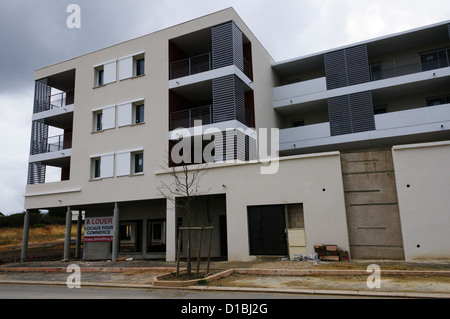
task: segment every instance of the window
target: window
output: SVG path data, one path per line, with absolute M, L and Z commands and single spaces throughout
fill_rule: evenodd
M 140 59 L 136 59 L 135 64 L 135 74 L 136 76 L 140 76 L 145 74 L 145 59 L 143 58 L 138 58 Z
M 127 126 L 135 124 L 144 123 L 144 100 L 140 100 L 123 103 L 118 105 L 118 127 Z
M 114 176 L 114 154 L 107 154 L 105 155 L 91 156 L 91 179 L 95 179 L 110 178 Z
M 104 69 L 102 68 L 97 70 L 97 85 L 95 86 L 100 86 L 104 85 Z
M 138 152 L 140 153 L 134 153 L 133 155 L 134 159 L 134 163 L 133 172 L 135 174 L 143 173 L 143 161 L 144 157 L 143 156 L 143 152 Z
M 101 65 L 94 66 L 95 75 L 94 86 L 94 87 L 98 87 L 114 82 L 116 82 L 116 61 L 110 61 L 112 62 L 108 62 Z
M 144 104 L 136 104 L 134 108 L 135 116 L 134 116 L 136 124 L 145 122 L 144 121 Z
M 141 76 L 145 74 L 145 53 L 139 53 L 124 57 L 119 59 L 119 80 L 123 80 L 128 79 L 134 77 Z
M 94 118 L 94 131 L 102 131 L 102 124 L 103 114 L 100 110 L 100 112 L 95 113 Z
M 383 79 L 382 78 L 382 76 L 381 63 L 370 64 L 370 73 L 371 81 L 375 81 Z
M 449 96 L 445 96 L 429 98 L 426 99 L 427 103 L 427 106 L 432 106 L 445 104 L 449 104 L 450 102 L 450 94 Z
M 92 176 L 95 180 L 96 179 L 101 177 L 101 159 L 99 158 L 94 158 L 93 160 L 92 158 L 93 166 L 93 172 Z
M 141 174 L 145 171 L 143 170 L 144 166 L 144 159 L 143 148 L 138 150 L 122 151 L 116 153 L 116 176 L 128 176 L 136 174 Z
M 422 71 L 426 71 L 441 68 L 448 67 L 449 65 L 449 55 L 450 49 L 445 50 L 444 48 L 444 50 L 440 50 L 432 52 L 425 53 L 420 56 L 422 68 Z
M 97 132 L 109 129 L 115 128 L 115 106 L 111 106 L 100 109 L 93 110 L 93 126 L 92 128 L 93 132 Z

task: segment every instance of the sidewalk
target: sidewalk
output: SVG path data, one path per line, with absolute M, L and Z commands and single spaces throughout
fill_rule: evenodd
M 36 262 L 14 263 L 0 265 L 0 284 L 22 284 L 67 285 L 67 279 L 72 274 L 67 272 L 67 266 L 74 264 L 79 265 L 81 272 L 81 286 L 153 289 L 175 289 L 265 292 L 299 294 L 385 297 L 404 298 L 450 298 L 450 262 L 444 261 L 408 263 L 404 262 L 378 262 L 381 269 L 380 279 L 381 287 L 370 289 L 367 285 L 367 279 L 372 274 L 366 271 L 368 262 L 330 263 L 316 265 L 306 262 L 291 262 L 287 261 L 267 262 L 212 262 L 210 272 L 221 278 L 209 277 L 201 281 L 199 286 L 197 281 L 182 285 L 179 281 L 163 280 L 162 276 L 176 271 L 176 263 L 160 261 L 102 262 L 90 262 L 72 261 L 70 262 Z

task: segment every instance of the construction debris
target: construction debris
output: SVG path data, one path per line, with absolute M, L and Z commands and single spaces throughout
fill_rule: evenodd
M 317 253 L 319 260 L 324 261 L 349 261 L 349 254 L 348 252 L 341 249 L 336 245 L 315 245 L 314 248 L 316 253 Z

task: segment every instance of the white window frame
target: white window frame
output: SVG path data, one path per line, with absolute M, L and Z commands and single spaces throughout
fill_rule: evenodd
M 135 172 L 135 155 L 138 154 L 144 153 L 144 148 L 131 150 L 116 152 L 116 177 L 124 176 L 143 175 L 144 172 Z
M 94 83 L 94 87 L 101 87 L 111 83 L 113 83 L 117 81 L 117 60 L 114 60 L 107 62 L 97 65 L 93 67 L 95 72 Z M 103 83 L 99 84 L 99 71 L 103 69 Z
M 113 178 L 114 176 L 114 153 L 110 153 L 106 154 L 96 155 L 90 156 L 91 166 L 91 171 L 90 176 L 91 176 L 90 180 L 98 180 L 106 178 Z M 100 176 L 98 177 L 95 176 L 95 164 L 97 160 L 100 160 Z
M 116 106 L 114 105 L 112 106 L 108 106 L 92 110 L 93 116 L 93 122 L 92 131 L 95 132 L 99 132 L 104 131 L 110 129 L 114 129 L 116 126 Z M 102 121 L 101 130 L 98 130 L 98 114 L 102 114 Z
M 145 75 L 145 52 L 140 52 L 127 56 L 123 57 L 118 60 L 119 62 L 119 81 L 125 80 L 131 78 L 143 76 Z M 137 75 L 137 60 L 141 60 L 139 59 L 144 59 L 144 73 L 140 75 Z
M 118 104 L 117 108 L 118 118 L 117 123 L 118 121 L 118 127 L 128 126 L 130 125 L 139 124 L 143 124 L 145 120 L 141 122 L 137 123 L 136 122 L 136 106 L 139 105 L 144 105 L 144 118 L 145 116 L 145 100 L 143 99 L 138 99 L 136 100 L 130 101 Z

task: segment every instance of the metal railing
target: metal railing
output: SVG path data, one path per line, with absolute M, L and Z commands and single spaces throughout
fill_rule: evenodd
M 189 128 L 194 127 L 195 121 L 202 121 L 202 125 L 207 125 L 213 123 L 213 112 L 212 105 L 206 105 L 208 106 L 196 107 L 198 108 L 189 109 L 181 111 L 173 112 L 170 115 L 170 129 L 171 131 L 178 128 Z
M 72 148 L 72 133 L 67 133 L 65 134 L 59 135 L 46 138 L 38 141 L 34 141 L 34 151 L 35 149 L 34 155 L 39 154 L 55 152 L 64 150 Z
M 170 65 L 170 80 L 174 79 L 195 74 L 211 70 L 212 66 L 212 58 L 211 60 L 212 52 L 204 54 L 185 59 L 173 62 Z
M 50 101 L 48 105 L 44 109 L 45 111 L 63 107 L 67 105 L 70 105 L 74 103 L 74 90 L 70 90 L 70 91 L 58 93 L 50 96 Z
M 370 71 L 371 81 L 375 81 L 390 78 L 406 75 L 447 67 L 450 65 L 450 50 L 439 50 L 441 51 L 432 52 L 428 54 L 418 55 L 396 59 L 392 61 L 392 66 L 385 68 L 380 65 L 382 64 L 372 64 L 370 67 Z M 432 56 L 432 60 L 428 61 L 427 56 Z
M 208 125 L 214 123 L 213 112 L 213 106 L 211 105 L 201 107 L 174 112 L 170 113 L 170 131 L 174 130 L 178 128 L 190 128 L 195 126 L 195 121 L 202 121 L 201 125 Z M 255 128 L 254 116 L 253 112 L 247 108 L 245 108 L 245 125 L 251 128 Z

